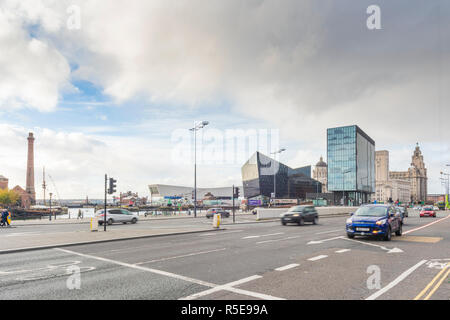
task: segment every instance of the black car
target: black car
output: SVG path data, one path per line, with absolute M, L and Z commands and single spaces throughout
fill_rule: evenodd
M 206 218 L 213 218 L 215 214 L 220 214 L 222 218 L 229 218 L 230 216 L 230 212 L 224 210 L 220 208 L 211 208 L 210 210 L 209 208 L 206 214 Z
M 302 205 L 304 206 L 296 206 L 292 207 L 285 213 L 281 214 L 280 219 L 281 217 L 281 225 L 285 225 L 288 223 L 295 223 L 302 226 L 306 222 L 311 222 L 314 224 L 318 224 L 318 214 L 314 206 L 308 206 Z

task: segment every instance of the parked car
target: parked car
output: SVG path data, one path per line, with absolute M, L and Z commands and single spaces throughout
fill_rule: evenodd
M 106 221 L 108 225 L 112 225 L 114 223 L 124 223 L 122 224 L 130 223 L 134 224 L 138 222 L 139 218 L 137 214 L 124 209 L 107 209 L 106 217 Z M 104 210 L 101 210 L 97 215 L 99 219 L 98 223 L 100 224 L 98 225 L 103 225 L 104 221 Z
M 304 205 L 300 206 L 296 206 L 292 207 L 286 212 L 280 215 L 282 225 L 286 225 L 288 223 L 295 223 L 299 225 L 304 225 L 305 222 L 311 222 L 314 224 L 318 224 L 318 214 L 314 206 L 307 206 Z
M 229 218 L 230 216 L 230 212 L 226 211 L 221 208 L 210 208 L 212 209 L 208 209 L 206 214 L 206 218 L 213 218 L 215 214 L 220 214 L 222 218 Z
M 354 238 L 356 235 L 381 237 L 386 241 L 390 241 L 393 231 L 398 236 L 402 236 L 402 218 L 400 213 L 391 205 L 362 205 L 346 222 L 346 230 L 348 238 Z
M 434 207 L 428 206 L 430 207 L 424 207 L 420 212 L 420 217 L 436 217 L 436 211 L 432 208 Z

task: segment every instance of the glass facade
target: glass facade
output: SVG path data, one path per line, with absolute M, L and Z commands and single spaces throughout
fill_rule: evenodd
M 301 168 L 293 169 L 263 154 L 257 152 L 246 162 L 242 168 L 242 173 L 244 193 L 244 197 L 248 199 L 262 196 L 270 198 L 275 191 L 276 198 L 302 199 L 306 199 L 306 193 L 321 192 L 323 186 L 317 181 L 310 178 L 311 174 L 311 166 Z
M 328 190 L 335 193 L 342 192 L 342 198 L 341 203 L 357 205 L 367 202 L 371 193 L 375 193 L 375 142 L 357 126 L 348 126 L 344 127 L 332 128 L 327 130 Z

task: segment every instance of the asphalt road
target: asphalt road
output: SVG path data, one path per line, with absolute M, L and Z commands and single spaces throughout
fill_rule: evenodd
M 346 238 L 344 228 L 346 217 L 322 218 L 318 225 L 293 226 L 281 226 L 280 222 L 246 223 L 225 226 L 226 230 L 208 233 L 180 235 L 77 246 L 66 248 L 0 255 L 0 299 L 209 299 L 379 299 L 450 299 L 449 269 L 445 269 L 446 263 L 450 263 L 450 217 L 447 212 L 439 212 L 438 218 L 419 218 L 416 213 L 411 213 L 405 224 L 403 237 L 393 237 L 391 242 L 360 238 L 352 240 Z M 152 227 L 163 227 L 168 224 L 204 223 L 206 219 L 192 220 L 187 221 L 171 221 L 160 222 Z M 80 288 L 76 288 L 78 277 Z

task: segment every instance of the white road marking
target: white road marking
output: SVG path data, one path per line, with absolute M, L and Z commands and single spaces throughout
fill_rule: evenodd
M 223 285 L 218 285 L 204 281 L 180 275 L 156 269 L 135 265 L 114 260 L 80 253 L 74 251 L 66 250 L 68 249 L 54 248 L 56 250 L 70 254 L 101 261 L 110 263 L 130 268 L 153 273 L 188 282 L 208 287 L 215 289 L 218 289 L 213 292 L 217 291 L 224 290 L 228 291 L 261 299 L 272 300 L 284 300 L 284 299 L 272 296 L 246 290 L 235 288 L 233 286 L 256 279 L 262 276 L 254 276 Z
M 387 251 L 387 253 L 400 253 L 404 251 L 398 248 L 394 248 L 390 249 L 383 246 L 374 244 L 367 242 L 360 241 L 343 237 L 344 240 L 355 242 L 366 245 L 380 248 L 383 250 Z
M 274 269 L 277 271 L 283 271 L 294 268 L 299 266 L 299 264 L 290 264 L 288 265 Z
M 420 227 L 416 228 L 403 232 L 403 234 L 407 234 L 421 229 L 426 228 L 432 225 L 443 221 L 450 218 L 450 215 L 446 217 L 430 223 Z
M 217 232 L 217 231 L 215 232 L 202 234 L 198 235 L 202 237 L 204 236 L 207 236 L 220 235 L 233 233 L 242 232 L 245 230 L 235 230 L 233 231 L 232 231 Z
M 314 233 L 317 235 L 331 233 L 338 232 L 342 232 L 342 229 L 337 229 L 335 230 L 334 230 L 322 232 Z
M 153 273 L 173 278 L 197 284 L 208 287 L 216 287 L 216 285 L 211 283 L 206 282 L 201 280 L 191 278 L 180 275 L 151 268 L 135 265 L 114 260 L 100 257 L 91 255 L 84 254 L 69 250 L 58 248 L 54 248 L 56 250 L 70 254 L 101 261 L 110 263 L 130 268 Z
M 188 257 L 193 256 L 210 253 L 222 251 L 227 249 L 225 248 L 221 248 L 219 249 L 212 250 L 206 251 L 196 252 L 188 254 L 177 256 L 169 257 L 158 259 L 143 262 L 135 263 L 135 265 L 149 264 L 147 263 L 149 263 L 165 261 L 174 259 Z
M 310 261 L 315 261 L 323 259 L 329 257 L 326 255 L 321 255 L 308 259 Z
M 334 252 L 336 253 L 343 253 L 351 251 L 351 249 L 344 249 L 340 250 Z
M 241 289 L 235 288 L 233 287 L 251 281 L 262 278 L 261 276 L 255 275 L 243 279 L 226 284 L 191 295 L 178 300 L 193 300 L 203 296 L 209 295 L 216 292 L 224 290 L 229 291 L 240 294 L 258 298 L 266 300 L 284 300 L 284 299 L 268 295 L 258 293 Z
M 300 236 L 292 236 L 294 237 L 290 237 L 278 239 L 262 241 L 255 243 L 257 244 L 261 244 L 265 243 L 276 242 L 281 241 L 294 239 L 302 237 Z
M 285 233 L 283 232 L 279 233 L 276 233 L 263 235 L 259 235 L 251 236 L 244 237 L 241 239 L 251 239 L 253 238 L 268 237 L 270 236 L 281 235 Z
M 397 285 L 399 283 L 402 281 L 413 272 L 422 265 L 427 262 L 427 260 L 423 260 L 418 263 L 403 273 L 393 281 L 383 288 L 373 294 L 364 300 L 374 300 Z
M 311 241 L 307 243 L 308 245 L 315 244 L 320 244 L 324 242 L 331 241 L 333 240 L 345 238 L 342 236 L 337 236 L 339 237 L 335 237 L 327 239 L 314 241 Z

